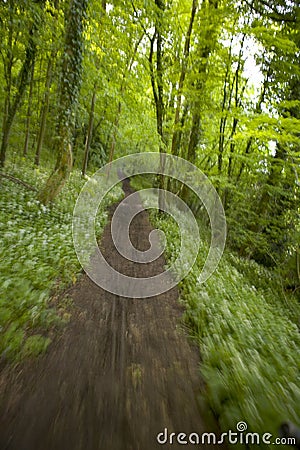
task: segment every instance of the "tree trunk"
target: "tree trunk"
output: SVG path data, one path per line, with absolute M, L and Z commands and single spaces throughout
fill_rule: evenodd
M 35 156 L 35 160 L 34 162 L 36 166 L 39 166 L 40 160 L 40 156 L 43 145 L 44 138 L 49 105 L 50 90 L 52 82 L 52 74 L 53 62 L 56 52 L 57 51 L 52 51 L 48 61 L 47 69 L 46 73 L 45 90 L 42 102 L 41 110 L 40 115 L 40 124 L 38 136 L 37 146 Z
M 114 121 L 112 125 L 112 135 L 110 144 L 109 159 L 109 163 L 111 163 L 114 157 L 114 155 L 116 144 L 117 135 L 119 127 L 119 122 L 121 114 L 122 108 L 122 104 L 120 100 L 119 99 L 117 109 Z
M 17 90 L 12 102 L 10 102 L 3 126 L 2 139 L 0 153 L 0 166 L 4 168 L 10 133 L 16 113 L 21 104 L 24 93 L 27 86 L 35 59 L 37 50 L 37 46 L 36 35 L 38 31 L 41 18 L 40 14 L 36 14 L 29 33 L 29 38 L 25 55 L 25 59 L 18 75 L 17 80 Z M 40 1 L 41 6 L 43 9 L 45 1 Z
M 150 43 L 149 63 L 150 69 L 150 76 L 156 112 L 156 120 L 157 130 L 160 140 L 159 146 L 160 158 L 160 172 L 163 172 L 164 168 L 165 160 L 163 153 L 165 152 L 165 139 L 163 129 L 164 110 L 163 91 L 163 79 L 162 56 L 162 28 L 161 19 L 164 9 L 164 5 L 162 0 L 155 0 L 155 3 L 158 9 L 157 13 L 155 31 Z M 159 194 L 158 205 L 160 211 L 164 211 L 165 199 L 163 191 L 165 187 L 165 178 L 163 174 L 158 175 L 160 193 Z M 157 48 L 156 57 L 156 72 L 154 71 L 153 58 L 155 39 Z
M 219 0 L 208 0 L 208 3 L 204 2 L 202 4 L 201 11 L 204 15 L 205 18 L 208 23 L 203 27 L 202 36 L 199 37 L 200 47 L 199 51 L 200 61 L 200 66 L 198 72 L 198 79 L 196 83 L 197 97 L 193 103 L 193 109 L 192 124 L 188 146 L 187 155 L 188 160 L 193 163 L 196 158 L 196 149 L 200 140 L 201 130 L 201 110 L 203 94 L 203 89 L 204 91 L 207 75 L 207 66 L 208 58 L 215 46 L 217 39 L 217 27 L 213 22 L 214 11 L 217 10 L 218 6 Z
M 12 0 L 9 0 L 9 22 L 10 24 L 8 32 L 8 39 L 6 57 L 4 60 L 4 73 L 6 84 L 5 89 L 6 95 L 5 93 L 4 110 L 2 125 L 2 136 L 4 135 L 4 131 L 8 117 L 10 109 L 11 100 L 12 80 L 13 56 L 13 13 L 14 15 Z M 4 164 L 4 160 L 3 162 L 2 167 Z
M 87 8 L 88 0 L 71 0 L 69 12 L 66 18 L 66 30 L 62 66 L 62 74 L 60 88 L 60 100 L 57 129 L 58 131 L 57 150 L 57 161 L 53 172 L 40 192 L 39 199 L 45 204 L 52 202 L 61 190 L 69 176 L 72 166 L 72 162 L 73 158 L 71 144 L 72 129 L 74 125 L 74 110 L 77 102 L 81 81 L 81 75 L 83 52 L 83 26 Z
M 122 103 L 119 99 L 115 117 L 112 128 L 112 136 L 110 146 L 109 158 L 109 162 L 112 162 L 114 155 L 117 137 L 122 108 Z M 121 82 L 119 98 L 122 98 L 123 94 L 125 90 L 125 83 L 127 75 L 129 74 L 132 68 L 134 61 L 134 59 L 141 41 L 144 35 L 144 30 L 143 32 L 136 42 L 133 51 L 132 55 L 131 55 L 122 75 L 122 80 Z
M 94 115 L 96 96 L 96 85 L 95 85 L 92 97 L 89 117 L 89 121 L 86 139 L 85 148 L 84 158 L 83 162 L 82 173 L 83 177 L 86 173 L 88 160 L 89 152 L 90 145 L 92 136 L 94 119 Z
M 180 120 L 180 116 L 182 101 L 182 92 L 187 71 L 188 65 L 188 60 L 190 49 L 190 43 L 193 26 L 198 4 L 198 0 L 193 0 L 191 15 L 188 29 L 186 34 L 184 51 L 181 71 L 179 83 L 178 87 L 177 102 L 174 121 L 174 130 L 172 139 L 171 152 L 174 155 L 178 156 L 180 147 L 180 137 L 181 133 L 179 128 Z
M 21 103 L 22 98 L 28 81 L 29 74 L 31 70 L 31 66 L 35 54 L 35 50 L 29 52 L 25 59 L 25 61 L 21 70 L 21 79 L 18 90 L 13 100 L 12 104 L 9 105 L 5 122 L 3 125 L 3 129 L 1 146 L 0 155 L 0 163 L 1 167 L 4 167 L 6 158 L 6 154 L 12 125 L 17 111 Z
M 30 77 L 30 83 L 28 99 L 27 111 L 26 120 L 26 126 L 25 139 L 23 152 L 23 156 L 27 156 L 29 143 L 30 135 L 30 127 L 31 123 L 32 107 L 33 87 L 34 75 L 34 69 L 35 65 L 33 62 Z
M 271 73 L 271 68 L 269 65 L 268 70 L 266 76 L 264 80 L 261 92 L 258 101 L 254 110 L 255 114 L 260 114 L 262 111 L 262 106 L 265 100 L 266 93 L 269 82 L 269 80 Z M 253 141 L 253 137 L 251 135 L 247 142 L 244 155 L 248 155 L 250 152 Z M 239 182 L 243 172 L 245 168 L 245 163 L 246 162 L 242 161 L 236 180 L 237 184 Z

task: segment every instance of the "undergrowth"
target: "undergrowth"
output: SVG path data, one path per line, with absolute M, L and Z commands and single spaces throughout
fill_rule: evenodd
M 299 424 L 300 412 L 300 394 L 299 359 L 300 337 L 298 328 L 300 313 L 300 307 L 295 297 L 284 293 L 279 276 L 254 262 L 242 259 L 226 250 L 216 272 L 203 284 L 198 283 L 198 277 L 203 266 L 208 252 L 208 244 L 204 239 L 201 243 L 197 261 L 189 274 L 179 285 L 181 298 L 185 308 L 184 319 L 193 337 L 199 345 L 201 356 L 201 372 L 206 384 L 206 398 L 223 431 L 236 430 L 236 424 L 241 421 L 246 421 L 249 431 L 263 434 L 269 432 L 275 439 L 278 435 L 278 427 L 282 421 L 289 420 Z M 174 250 L 180 246 L 180 236 L 178 228 L 168 217 L 151 214 L 151 219 L 154 226 L 164 231 L 167 239 L 166 257 L 168 266 L 172 264 L 175 258 Z M 262 442 L 259 448 L 268 448 Z M 250 444 L 248 448 L 258 447 Z
M 73 245 L 72 234 L 72 219 L 73 209 L 78 195 L 85 182 L 81 177 L 79 171 L 74 171 L 54 204 L 46 207 L 37 200 L 37 194 L 9 180 L 1 178 L 0 219 L 1 241 L 0 280 L 0 356 L 2 361 L 10 360 L 15 361 L 25 356 L 37 355 L 46 349 L 50 341 L 47 332 L 51 327 L 61 324 L 68 319 L 68 314 L 58 314 L 58 310 L 51 305 L 50 299 L 67 285 L 75 282 L 81 270 Z M 23 161 L 21 170 L 16 165 L 7 167 L 7 172 L 18 177 L 22 172 L 22 180 L 39 189 L 50 173 L 44 169 L 33 169 L 25 166 Z M 96 234 L 100 234 L 107 220 L 107 206 L 116 201 L 121 195 L 121 188 L 117 187 L 106 196 L 105 203 L 98 212 L 96 224 Z

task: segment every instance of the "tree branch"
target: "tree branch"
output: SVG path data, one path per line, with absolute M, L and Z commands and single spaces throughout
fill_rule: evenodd
M 250 9 L 263 16 L 266 15 L 272 20 L 278 22 L 286 22 L 297 23 L 297 19 L 289 15 L 287 15 L 280 13 L 275 9 L 277 8 L 273 8 L 264 0 L 259 0 L 262 5 L 263 6 L 269 8 L 274 13 L 269 13 L 259 8 L 254 6 L 254 2 L 251 3 L 247 0 L 245 0 L 245 2 L 250 8 Z
M 19 179 L 13 176 L 6 174 L 0 172 L 0 177 L 8 179 L 12 181 L 17 184 L 19 184 L 25 187 L 29 190 L 36 192 L 37 192 L 37 189 L 34 187 L 28 184 L 22 180 Z

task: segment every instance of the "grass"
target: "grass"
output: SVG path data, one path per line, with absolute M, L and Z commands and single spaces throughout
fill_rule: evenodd
M 277 274 L 250 260 L 245 260 L 226 250 L 216 271 L 205 283 L 199 284 L 198 278 L 208 253 L 209 233 L 201 228 L 204 224 L 200 224 L 202 240 L 197 260 L 188 276 L 179 284 L 181 301 L 185 308 L 184 320 L 192 337 L 198 344 L 201 357 L 201 373 L 206 385 L 205 397 L 210 408 L 217 419 L 223 432 L 236 431 L 236 424 L 241 421 L 246 421 L 249 431 L 263 434 L 268 432 L 272 434 L 274 440 L 278 435 L 279 424 L 287 419 L 300 425 L 300 360 L 299 356 L 300 342 L 299 326 L 300 308 L 296 297 L 283 291 L 281 280 Z M 150 216 L 153 226 L 164 231 L 167 241 L 165 253 L 168 267 L 172 266 L 177 256 L 180 243 L 180 230 L 170 217 L 151 212 Z M 135 179 L 133 183 L 137 190 L 145 187 L 141 180 Z M 259 448 L 269 448 L 266 444 L 261 443 Z M 247 448 L 258 448 L 250 444 Z M 193 245 L 192 235 L 189 245 Z
M 202 241 L 197 262 L 188 276 L 180 285 L 181 298 L 186 310 L 184 319 L 193 337 L 199 345 L 201 356 L 201 372 L 207 387 L 207 398 L 210 406 L 218 420 L 223 431 L 234 430 L 239 421 L 247 422 L 249 431 L 263 433 L 269 432 L 277 437 L 279 424 L 286 419 L 299 423 L 300 411 L 300 393 L 299 360 L 300 338 L 298 324 L 300 308 L 295 298 L 283 293 L 279 279 L 271 272 L 252 261 L 243 260 L 226 251 L 216 273 L 202 285 L 197 280 L 208 251 L 208 245 Z M 172 260 L 172 248 L 179 245 L 180 237 L 178 230 L 168 219 L 159 218 L 158 225 L 166 234 L 167 240 L 173 246 L 165 253 L 170 264 Z
M 35 193 L 2 177 L 1 181 L 0 216 L 1 246 L 0 273 L 0 355 L 2 360 L 16 361 L 26 356 L 34 356 L 44 351 L 50 342 L 48 331 L 53 327 L 61 324 L 68 320 L 68 314 L 61 314 L 57 309 L 62 307 L 54 308 L 51 304 L 51 297 L 70 283 L 75 283 L 81 269 L 74 250 L 72 236 L 72 213 L 79 192 L 85 182 L 81 177 L 79 171 L 74 171 L 66 185 L 54 204 L 46 207 L 37 200 Z M 45 169 L 34 169 L 29 167 L 21 160 L 22 165 L 8 165 L 7 172 L 18 177 L 22 174 L 22 180 L 38 188 L 43 184 L 50 172 Z M 99 211 L 97 216 L 96 233 L 100 234 L 107 220 L 106 206 L 120 198 L 121 188 L 116 188 L 106 197 L 106 202 Z

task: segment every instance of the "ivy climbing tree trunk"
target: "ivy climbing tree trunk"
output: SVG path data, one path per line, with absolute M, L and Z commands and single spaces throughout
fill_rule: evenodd
M 39 199 L 45 204 L 51 202 L 59 193 L 69 176 L 72 166 L 72 152 L 71 143 L 72 131 L 74 124 L 74 110 L 77 102 L 81 82 L 81 78 L 83 50 L 83 28 L 87 10 L 88 0 L 71 0 L 69 11 L 66 17 L 66 26 L 64 50 L 63 55 L 60 91 L 60 100 L 57 127 L 58 134 L 56 147 L 57 157 L 55 168 L 44 186 L 40 192 Z

